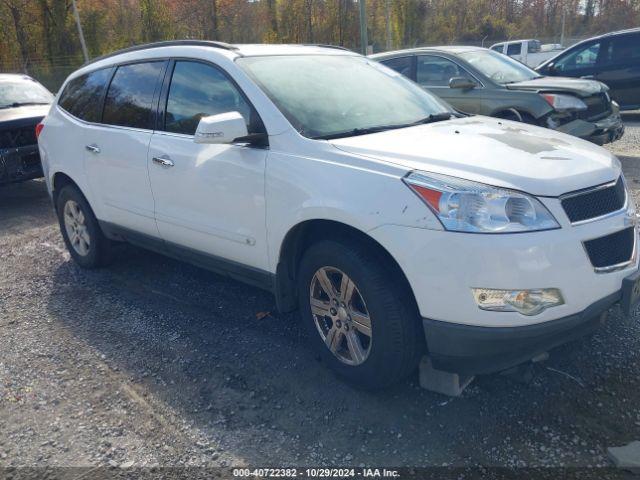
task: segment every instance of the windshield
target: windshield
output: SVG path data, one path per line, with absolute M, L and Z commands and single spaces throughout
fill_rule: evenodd
M 237 60 L 238 64 L 253 78 L 300 133 L 310 138 L 330 138 L 355 135 L 405 126 L 422 121 L 442 120 L 451 116 L 452 108 L 398 73 L 374 61 L 363 57 L 342 55 L 298 55 L 288 56 L 244 57 Z
M 11 80 L 7 81 L 0 81 L 0 108 L 17 107 L 22 105 L 43 104 L 50 104 L 53 99 L 53 95 L 41 85 L 34 81 L 28 80 Z
M 505 55 L 489 50 L 475 50 L 462 53 L 458 55 L 483 74 L 499 84 L 505 84 L 529 80 L 541 76 L 525 65 Z

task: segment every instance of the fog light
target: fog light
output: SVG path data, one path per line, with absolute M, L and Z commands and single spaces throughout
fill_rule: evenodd
M 549 308 L 564 304 L 564 300 L 559 289 L 555 288 L 522 290 L 512 290 L 473 288 L 472 290 L 476 303 L 480 309 L 493 311 L 516 312 L 529 316 L 536 315 Z

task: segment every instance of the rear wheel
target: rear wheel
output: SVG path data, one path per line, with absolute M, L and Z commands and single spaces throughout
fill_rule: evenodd
M 299 302 L 303 319 L 311 342 L 324 362 L 340 376 L 359 386 L 372 389 L 386 387 L 404 378 L 415 369 L 423 349 L 424 342 L 417 311 L 412 298 L 390 269 L 384 267 L 383 262 L 365 249 L 332 241 L 323 241 L 311 246 L 304 255 L 300 265 L 298 280 Z
M 105 237 L 91 208 L 81 192 L 74 185 L 67 185 L 58 193 L 56 206 L 61 232 L 67 248 L 72 258 L 81 266 L 87 268 L 93 268 L 105 265 L 110 257 L 110 241 Z

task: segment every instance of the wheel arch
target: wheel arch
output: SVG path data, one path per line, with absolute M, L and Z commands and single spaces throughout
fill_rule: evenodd
M 390 273 L 403 285 L 410 297 L 414 308 L 418 312 L 417 302 L 410 284 L 401 267 L 385 247 L 365 232 L 347 224 L 338 221 L 322 219 L 312 219 L 303 221 L 290 228 L 281 243 L 276 271 L 275 286 L 276 303 L 279 310 L 283 312 L 289 312 L 297 309 L 297 271 L 300 260 L 305 251 L 313 244 L 322 240 L 334 240 L 365 247 L 376 253 Z
M 55 207 L 57 204 L 57 199 L 60 192 L 66 185 L 72 185 L 75 187 L 86 197 L 77 182 L 73 180 L 70 176 L 63 172 L 59 171 L 53 174 L 51 178 L 51 185 L 52 199 Z

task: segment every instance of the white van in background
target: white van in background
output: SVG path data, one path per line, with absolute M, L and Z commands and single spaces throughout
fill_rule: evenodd
M 561 44 L 542 44 L 539 40 L 533 39 L 527 39 L 525 40 L 516 40 L 494 44 L 490 48 L 495 51 L 505 54 L 533 68 L 539 65 L 543 62 L 551 58 L 564 49 Z

